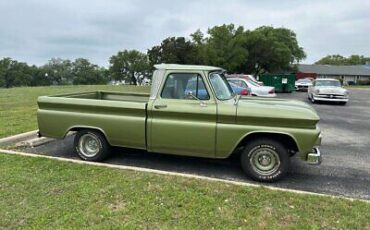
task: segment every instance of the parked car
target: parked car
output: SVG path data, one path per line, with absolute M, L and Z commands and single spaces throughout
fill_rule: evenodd
M 246 174 L 255 180 L 267 182 L 272 182 L 282 178 L 288 171 L 291 156 L 298 154 L 302 160 L 312 164 L 320 164 L 321 154 L 318 147 L 321 142 L 321 132 L 318 126 L 319 117 L 312 107 L 301 101 L 265 98 L 243 97 L 234 94 L 223 73 L 224 69 L 216 67 L 162 64 L 155 66 L 150 94 L 100 91 L 96 92 L 84 92 L 53 96 L 42 96 L 38 98 L 38 107 L 37 116 L 40 136 L 63 138 L 70 132 L 76 132 L 74 139 L 74 148 L 81 159 L 91 161 L 100 161 L 109 156 L 111 146 L 125 147 L 145 150 L 149 152 L 223 159 L 235 154 L 240 156 L 241 165 Z M 189 81 L 196 82 L 195 91 L 186 92 Z M 201 97 L 200 89 L 206 93 Z
M 312 86 L 312 81 L 310 79 L 304 78 L 306 79 L 300 79 L 295 82 L 295 85 L 296 91 L 307 91 L 309 86 Z
M 231 82 L 229 82 L 229 84 L 231 87 L 234 93 L 240 95 L 251 95 L 251 89 L 248 87 L 242 87 L 238 85 Z
M 251 89 L 251 94 L 252 96 L 267 97 L 276 97 L 275 88 L 270 86 L 262 86 L 254 82 L 246 80 L 247 79 L 241 78 L 227 78 L 228 81 L 242 87 L 247 87 Z
M 349 101 L 349 95 L 348 90 L 344 89 L 341 85 L 340 81 L 336 79 L 316 79 L 313 83 L 313 85 L 308 88 L 308 97 L 311 102 L 314 103 L 317 101 L 324 101 L 335 102 L 340 103 L 344 105 Z
M 255 83 L 261 86 L 265 85 L 264 84 L 262 81 L 258 81 L 253 75 L 245 74 L 230 74 L 225 76 L 228 78 L 242 78 Z

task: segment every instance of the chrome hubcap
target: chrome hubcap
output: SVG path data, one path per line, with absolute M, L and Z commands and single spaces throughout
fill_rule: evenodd
M 269 148 L 260 148 L 252 153 L 250 160 L 250 162 L 254 170 L 258 173 L 262 175 L 270 175 L 276 172 L 278 169 L 280 165 L 280 160 L 278 154 L 273 150 Z
M 86 134 L 82 136 L 79 141 L 79 149 L 82 154 L 88 157 L 94 157 L 99 151 L 99 140 L 93 135 L 90 134 Z

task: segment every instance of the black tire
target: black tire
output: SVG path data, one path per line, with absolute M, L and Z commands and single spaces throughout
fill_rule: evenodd
M 311 95 L 310 100 L 313 105 L 315 102 L 315 100 L 312 94 Z
M 80 158 L 87 161 L 101 161 L 105 159 L 109 156 L 110 152 L 110 146 L 106 140 L 105 136 L 100 132 L 98 131 L 85 129 L 78 132 L 75 137 L 74 142 L 74 146 L 75 150 Z
M 289 169 L 289 165 L 290 161 L 288 151 L 282 144 L 277 141 L 270 139 L 259 139 L 252 141 L 246 145 L 241 155 L 241 165 L 246 174 L 254 180 L 262 182 L 274 182 L 279 180 L 285 176 Z M 270 170 L 269 167 L 273 167 Z
M 347 104 L 347 102 L 339 102 L 339 104 L 343 106 Z

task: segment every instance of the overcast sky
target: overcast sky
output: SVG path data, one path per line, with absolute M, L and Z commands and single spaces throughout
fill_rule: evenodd
M 275 27 L 286 27 L 296 32 L 299 43 L 307 53 L 307 59 L 302 63 L 311 63 L 328 54 L 339 54 L 343 55 L 358 54 L 370 56 L 370 0 L 292 0 L 287 1 L 265 0 L 254 1 L 240 0 L 189 0 L 185 1 L 167 0 L 148 1 L 106 0 L 99 1 L 87 0 L 0 0 L 0 58 L 7 57 L 37 65 L 45 64 L 51 57 L 57 57 L 73 59 L 80 57 L 89 58 L 93 63 L 108 66 L 108 58 L 119 50 L 128 49 L 137 49 L 144 52 L 153 46 L 158 44 L 165 38 L 169 36 L 187 36 L 199 28 L 204 32 L 210 27 L 217 25 L 232 23 L 243 26 L 247 29 L 252 29 L 264 25 L 271 25 Z

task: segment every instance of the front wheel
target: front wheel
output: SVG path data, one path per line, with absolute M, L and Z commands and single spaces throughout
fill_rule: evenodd
M 310 100 L 314 105 L 315 101 L 313 94 L 312 95 L 311 93 Z
M 241 163 L 242 167 L 246 174 L 254 180 L 264 182 L 274 182 L 284 177 L 288 171 L 289 167 L 289 156 L 288 152 L 284 146 L 278 142 L 274 140 L 266 139 L 260 139 L 251 142 L 245 146 L 245 148 L 241 156 Z
M 97 131 L 93 130 L 80 130 L 76 135 L 74 141 L 74 146 L 77 153 L 80 158 L 87 161 L 101 161 L 108 157 L 108 156 L 110 152 L 110 147 L 103 134 Z

